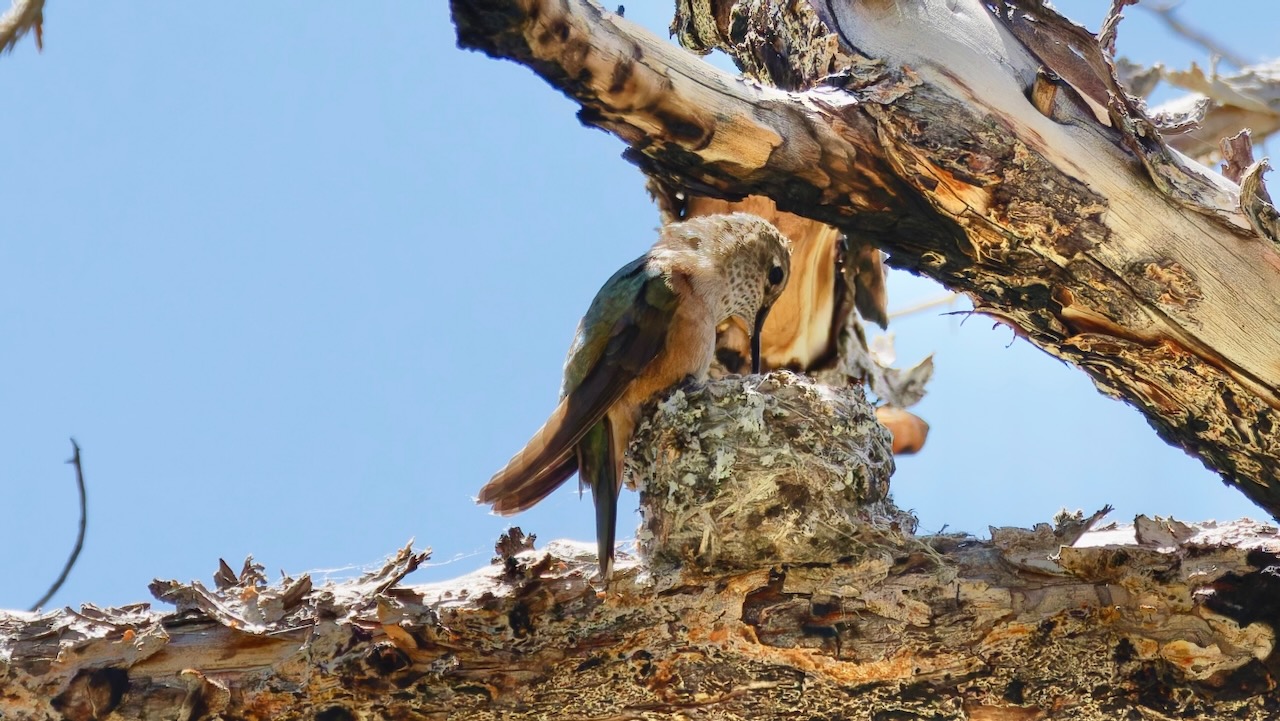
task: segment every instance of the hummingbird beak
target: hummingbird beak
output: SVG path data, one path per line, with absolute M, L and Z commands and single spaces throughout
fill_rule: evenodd
M 772 305 L 764 305 L 758 311 L 755 320 L 751 340 L 752 374 L 759 374 L 761 371 L 761 337 L 763 325 Z

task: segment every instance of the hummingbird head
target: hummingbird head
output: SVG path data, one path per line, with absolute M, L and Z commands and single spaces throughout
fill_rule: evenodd
M 790 275 L 791 243 L 769 222 L 757 216 L 744 213 L 701 216 L 679 224 L 674 235 L 685 249 L 694 251 L 698 256 L 705 297 L 716 305 L 717 322 L 737 317 L 751 332 L 752 373 L 760 372 L 760 333 L 769 310 L 784 290 Z
M 761 369 L 761 334 L 768 313 L 786 287 L 790 274 L 790 242 L 770 223 L 754 216 L 744 216 L 754 222 L 746 222 L 745 233 L 737 251 L 726 264 L 726 277 L 729 287 L 728 310 L 730 316 L 738 318 L 751 328 L 752 373 L 759 373 Z

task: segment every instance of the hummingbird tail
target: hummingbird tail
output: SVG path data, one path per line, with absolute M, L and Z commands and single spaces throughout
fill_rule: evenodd
M 607 581 L 612 576 L 614 543 L 616 538 L 617 506 L 620 484 L 618 471 L 619 465 L 613 457 L 614 442 L 612 425 L 607 417 L 590 429 L 580 444 L 578 450 L 578 466 L 582 483 L 591 487 L 596 514 L 596 529 L 599 565 L 602 578 Z
M 492 505 L 494 512 L 509 515 L 529 508 L 544 498 L 566 481 L 577 470 L 578 462 L 575 447 L 578 439 L 564 424 L 566 407 L 562 402 L 548 420 L 535 434 L 525 447 L 514 455 L 506 466 L 492 477 L 478 493 L 479 502 Z

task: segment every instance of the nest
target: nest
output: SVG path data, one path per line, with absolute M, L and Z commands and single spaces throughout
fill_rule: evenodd
M 640 551 L 653 562 L 690 563 L 722 568 L 754 568 L 777 563 L 829 563 L 851 557 L 887 531 L 914 531 L 914 519 L 896 510 L 888 499 L 889 478 L 894 468 L 890 433 L 878 423 L 861 387 L 833 388 L 782 370 L 763 376 L 728 377 L 678 389 L 657 405 L 636 432 L 628 463 L 641 495 L 642 527 L 637 535 Z

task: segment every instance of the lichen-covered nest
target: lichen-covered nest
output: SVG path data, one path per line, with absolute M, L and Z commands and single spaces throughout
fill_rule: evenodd
M 868 529 L 876 537 L 887 531 L 914 530 L 913 519 L 897 511 L 887 499 L 893 463 L 890 433 L 878 423 L 861 387 L 832 388 L 783 370 L 763 376 L 728 377 L 679 388 L 659 403 L 637 432 L 629 456 L 629 474 L 640 489 L 642 524 L 637 537 L 640 551 L 654 562 L 695 563 L 723 568 L 751 568 L 774 563 L 828 563 L 854 555 L 868 543 Z

